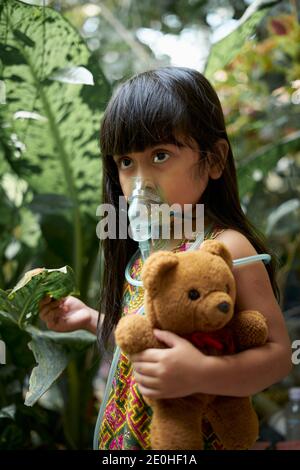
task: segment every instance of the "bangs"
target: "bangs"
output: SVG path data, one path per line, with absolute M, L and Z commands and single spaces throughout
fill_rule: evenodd
M 101 152 L 103 156 L 123 155 L 133 152 L 143 151 L 147 148 L 162 143 L 169 143 L 181 146 L 182 144 L 177 140 L 178 136 L 188 136 L 189 122 L 189 115 L 187 106 L 174 89 L 168 87 L 159 81 L 155 75 L 148 72 L 146 78 L 142 73 L 120 87 L 110 102 L 104 116 L 101 128 L 100 139 Z

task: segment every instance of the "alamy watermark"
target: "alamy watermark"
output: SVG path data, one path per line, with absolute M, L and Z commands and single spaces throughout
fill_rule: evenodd
M 292 347 L 293 351 L 295 349 L 292 354 L 292 364 L 295 365 L 299 365 L 300 363 L 300 339 L 298 340 L 294 340 L 292 343 Z
M 2 340 L 0 340 L 0 364 L 6 364 L 6 345 L 4 341 Z
M 1 80 L 0 81 L 0 104 L 6 104 L 6 89 L 5 82 Z
M 97 208 L 96 215 L 101 218 L 96 228 L 96 232 L 99 239 L 127 239 L 128 237 L 141 240 L 154 239 L 183 239 L 181 238 L 191 239 L 195 238 L 199 233 L 204 233 L 204 204 L 184 204 L 183 207 L 179 204 L 168 205 L 167 203 L 157 204 L 148 204 L 143 201 L 134 206 L 134 210 L 128 210 L 126 197 L 119 195 L 119 203 L 117 208 L 111 204 L 100 204 Z

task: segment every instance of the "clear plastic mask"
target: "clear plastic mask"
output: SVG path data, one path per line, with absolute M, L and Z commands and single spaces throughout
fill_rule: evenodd
M 138 242 L 150 240 L 152 235 L 151 233 L 153 230 L 151 213 L 154 205 L 159 205 L 163 203 L 163 198 L 161 193 L 157 187 L 153 185 L 150 181 L 144 180 L 140 177 L 136 177 L 132 179 L 132 188 L 130 197 L 128 199 L 129 206 L 128 215 L 130 223 L 131 235 L 134 240 Z
M 161 189 L 153 181 L 139 177 L 133 177 L 132 182 L 130 196 L 128 199 L 129 208 L 128 209 L 129 227 L 130 235 L 139 245 L 144 260 L 153 251 L 170 249 L 170 241 L 174 239 L 178 239 L 178 244 L 183 237 L 182 217 L 181 208 L 178 204 L 178 212 L 172 205 L 172 211 Z
M 162 215 L 158 209 L 162 204 L 166 204 L 166 202 L 161 189 L 150 180 L 139 177 L 132 177 L 131 195 L 128 199 L 129 208 L 128 212 L 130 236 L 138 243 L 144 260 L 152 251 L 160 249 L 168 249 L 170 238 L 163 238 L 163 232 L 162 227 L 163 223 L 163 219 Z M 172 224 L 172 220 L 169 220 L 170 228 Z

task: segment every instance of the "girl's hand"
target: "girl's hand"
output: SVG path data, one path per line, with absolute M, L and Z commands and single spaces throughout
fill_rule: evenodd
M 134 354 L 130 356 L 133 365 L 134 373 L 140 392 L 146 397 L 158 399 L 174 398 L 186 396 L 199 392 L 199 364 L 200 360 L 205 368 L 207 357 L 197 349 L 188 341 L 168 331 L 154 330 L 156 338 L 167 345 L 168 349 L 147 349 L 138 354 Z
M 51 299 L 51 296 L 45 296 L 40 302 L 39 306 L 40 308 L 40 317 L 46 324 L 48 328 L 57 332 L 69 332 L 81 329 L 85 329 L 93 333 L 96 333 L 97 320 L 98 316 L 98 312 L 89 307 L 76 297 L 71 296 L 58 300 Z

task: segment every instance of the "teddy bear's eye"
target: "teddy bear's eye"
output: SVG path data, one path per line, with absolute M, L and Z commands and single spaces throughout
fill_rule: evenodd
M 188 296 L 190 300 L 197 300 L 200 296 L 200 295 L 199 291 L 195 289 L 191 289 L 190 291 L 189 289 Z
M 226 288 L 226 293 L 228 293 L 229 295 L 230 291 L 230 288 L 228 284 L 226 284 L 225 290 Z

